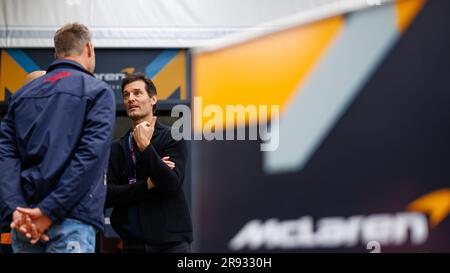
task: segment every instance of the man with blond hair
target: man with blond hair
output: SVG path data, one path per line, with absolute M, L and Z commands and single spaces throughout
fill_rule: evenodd
M 49 66 L 46 74 L 30 82 L 20 89 L 12 96 L 7 113 L 0 125 L 0 213 L 3 223 L 12 217 L 11 227 L 12 246 L 13 252 L 95 252 L 95 232 L 103 229 L 104 217 L 103 212 L 106 190 L 106 172 L 115 114 L 115 105 L 113 93 L 107 84 L 96 79 L 93 74 L 95 67 L 95 54 L 89 29 L 81 23 L 66 24 L 57 31 L 54 37 L 55 53 L 56 60 Z

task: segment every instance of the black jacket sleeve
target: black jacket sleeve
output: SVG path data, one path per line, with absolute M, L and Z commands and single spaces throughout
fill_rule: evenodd
M 111 146 L 111 153 L 108 170 L 107 177 L 107 193 L 106 197 L 105 206 L 107 208 L 119 206 L 127 206 L 135 204 L 140 202 L 145 199 L 146 195 L 148 191 L 147 186 L 147 182 L 143 180 L 139 180 L 134 184 L 131 185 L 127 184 L 127 181 L 120 181 L 121 177 L 121 172 L 127 169 L 119 163 L 124 162 L 120 160 L 121 153 L 120 146 L 116 143 Z
M 143 151 L 138 159 L 138 164 L 143 164 L 143 168 L 148 176 L 158 189 L 160 192 L 171 193 L 177 191 L 181 186 L 184 179 L 185 168 L 187 159 L 187 150 L 185 140 L 175 141 L 171 136 L 170 131 L 166 131 L 164 136 L 165 140 L 165 144 L 163 149 L 162 156 L 160 157 L 153 145 L 150 145 Z M 175 168 L 171 170 L 160 158 L 166 156 L 170 156 L 169 160 L 175 163 Z

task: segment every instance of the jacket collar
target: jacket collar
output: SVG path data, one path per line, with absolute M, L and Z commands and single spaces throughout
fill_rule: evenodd
M 47 72 L 50 72 L 56 69 L 61 68 L 68 68 L 75 69 L 88 74 L 92 76 L 93 77 L 95 77 L 92 73 L 88 71 L 79 63 L 71 60 L 65 59 L 55 59 L 57 60 L 53 61 L 47 69 Z

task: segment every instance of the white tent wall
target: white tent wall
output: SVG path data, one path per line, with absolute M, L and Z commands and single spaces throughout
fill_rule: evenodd
M 70 22 L 79 22 L 88 25 L 93 33 L 95 45 L 99 47 L 111 48 L 154 47 L 191 47 L 201 45 L 206 41 L 249 29 L 280 27 L 277 23 L 277 19 L 316 8 L 334 2 L 347 2 L 343 0 L 239 0 L 135 0 L 129 1 L 119 0 L 0 0 L 0 47 L 4 48 L 19 47 L 53 47 L 52 37 L 55 31 L 61 26 Z

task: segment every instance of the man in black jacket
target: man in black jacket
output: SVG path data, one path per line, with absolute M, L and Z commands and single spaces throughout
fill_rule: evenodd
M 176 141 L 172 138 L 170 128 L 159 123 L 154 116 L 155 107 L 157 100 L 155 87 L 151 80 L 143 74 L 138 73 L 127 76 L 122 83 L 122 91 L 125 108 L 129 117 L 132 121 L 133 129 L 126 133 L 123 137 L 112 144 L 109 164 L 106 207 L 114 207 L 110 220 L 114 229 L 122 239 L 124 252 L 148 252 L 182 253 L 191 251 L 192 227 L 190 215 L 182 188 L 187 157 L 187 150 L 184 140 Z

